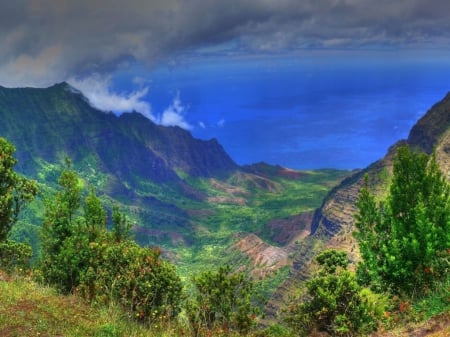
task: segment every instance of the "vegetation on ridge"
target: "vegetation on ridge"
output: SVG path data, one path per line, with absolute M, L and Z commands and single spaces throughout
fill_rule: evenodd
M 306 335 L 316 330 L 328 333 L 332 336 L 357 336 L 366 334 L 376 329 L 381 324 L 387 327 L 400 321 L 406 322 L 427 317 L 431 313 L 426 307 L 433 307 L 432 314 L 450 311 L 450 200 L 449 185 L 438 168 L 434 154 L 430 159 L 425 153 L 412 152 L 408 147 L 400 147 L 394 161 L 393 176 L 387 201 L 377 204 L 373 195 L 369 192 L 367 175 L 357 203 L 356 225 L 358 230 L 354 234 L 358 242 L 362 259 L 358 264 L 356 273 L 345 270 L 347 263 L 346 253 L 334 251 L 326 251 L 317 256 L 316 260 L 322 269 L 306 283 L 307 293 L 302 302 L 290 306 L 286 320 L 291 326 L 300 330 Z M 361 288 L 368 287 L 379 294 L 374 294 L 368 289 Z

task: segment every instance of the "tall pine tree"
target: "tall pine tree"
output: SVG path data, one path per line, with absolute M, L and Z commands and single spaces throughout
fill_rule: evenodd
M 358 267 L 358 273 L 361 280 L 367 283 L 371 283 L 396 292 L 422 292 L 430 286 L 433 280 L 441 278 L 445 273 L 444 266 L 441 261 L 442 256 L 447 254 L 450 247 L 450 195 L 449 185 L 440 171 L 434 155 L 429 158 L 426 154 L 411 151 L 408 147 L 400 147 L 394 162 L 393 177 L 388 197 L 385 203 L 377 204 L 374 197 L 369 190 L 367 176 L 357 202 L 358 212 L 355 217 L 358 231 L 355 235 L 359 243 L 363 260 Z

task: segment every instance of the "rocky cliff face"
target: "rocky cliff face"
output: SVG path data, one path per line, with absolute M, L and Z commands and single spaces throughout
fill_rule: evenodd
M 353 217 L 356 210 L 355 204 L 362 184 L 364 175 L 368 174 L 371 187 L 376 194 L 382 196 L 386 191 L 390 176 L 392 172 L 393 160 L 398 146 L 407 144 L 412 147 L 430 154 L 435 149 L 442 171 L 447 173 L 450 167 L 450 138 L 449 134 L 450 122 L 450 93 L 443 100 L 436 104 L 413 126 L 407 140 L 399 142 L 389 149 L 385 157 L 345 180 L 328 194 L 322 206 L 317 212 L 312 224 L 313 233 L 321 235 L 324 234 L 331 237 L 343 229 L 351 229 L 354 223 Z

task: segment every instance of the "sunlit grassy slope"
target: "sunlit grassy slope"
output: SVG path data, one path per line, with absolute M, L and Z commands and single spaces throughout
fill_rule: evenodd
M 41 286 L 28 279 L 16 278 L 6 281 L 0 281 L 0 336 L 5 337 L 123 337 L 157 337 L 182 336 L 183 324 L 155 322 L 151 325 L 143 325 L 135 322 L 121 311 L 117 306 L 111 305 L 107 307 L 98 306 L 96 307 L 88 305 L 75 295 L 66 296 L 58 295 L 53 289 Z

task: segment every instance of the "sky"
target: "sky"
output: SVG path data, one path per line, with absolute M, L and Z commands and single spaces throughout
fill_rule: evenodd
M 364 167 L 383 156 L 389 146 L 407 135 L 413 124 L 450 90 L 450 2 L 446 0 L 239 0 L 76 0 L 17 0 L 0 2 L 0 85 L 7 87 L 45 87 L 64 81 L 81 90 L 94 107 L 119 113 L 138 111 L 156 123 L 168 126 L 179 126 L 201 139 L 216 138 L 240 165 L 262 161 L 300 169 L 333 167 L 348 169 Z

